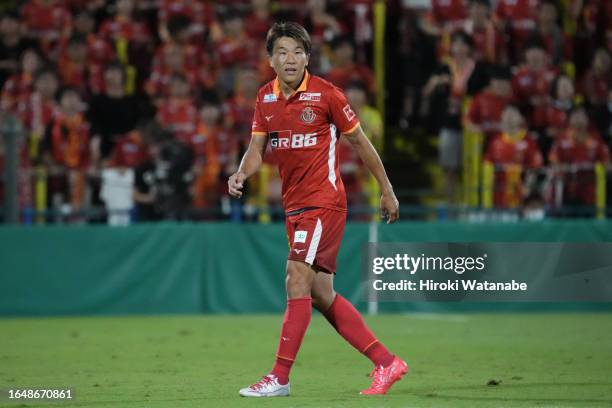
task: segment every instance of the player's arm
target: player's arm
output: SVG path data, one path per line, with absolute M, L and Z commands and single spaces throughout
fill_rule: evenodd
M 395 222 L 399 217 L 399 204 L 385 170 L 380 157 L 370 141 L 364 133 L 359 124 L 355 129 L 343 134 L 356 150 L 361 159 L 368 169 L 374 176 L 378 182 L 381 192 L 381 201 L 380 205 L 381 215 L 387 218 L 387 223 Z
M 242 159 L 239 167 L 237 171 L 228 178 L 228 191 L 230 195 L 236 198 L 240 198 L 242 195 L 242 191 L 244 181 L 259 169 L 263 161 L 263 157 L 267 142 L 267 135 L 264 133 L 253 133 L 248 147 Z

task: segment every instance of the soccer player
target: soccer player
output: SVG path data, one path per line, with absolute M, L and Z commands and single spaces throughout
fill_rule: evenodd
M 249 387 L 240 390 L 240 395 L 256 397 L 286 396 L 290 394 L 289 374 L 310 321 L 313 307 L 319 310 L 343 338 L 373 362 L 372 385 L 361 394 L 385 394 L 394 382 L 400 379 L 408 370 L 406 362 L 390 353 L 368 328 L 358 311 L 333 289 L 333 278 L 336 271 L 336 259 L 345 225 L 346 215 L 346 197 L 338 166 L 338 139 L 342 134 L 355 147 L 361 159 L 376 178 L 382 192 L 380 206 L 382 214 L 390 224 L 399 218 L 399 204 L 378 154 L 362 131 L 359 121 L 342 92 L 330 83 L 306 71 L 310 56 L 311 44 L 309 35 L 303 27 L 293 22 L 275 23 L 267 34 L 266 45 L 270 63 L 278 77 L 261 88 L 257 98 L 250 143 L 238 169 L 228 180 L 228 193 L 237 198 L 241 197 L 245 180 L 259 169 L 268 141 L 282 180 L 283 203 L 286 214 L 286 226 L 290 247 L 286 269 L 287 306 L 281 332 L 274 366 L 269 374 Z

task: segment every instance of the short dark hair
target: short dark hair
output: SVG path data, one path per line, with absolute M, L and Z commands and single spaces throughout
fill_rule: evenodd
M 311 50 L 311 41 L 310 36 L 303 26 L 294 22 L 276 22 L 269 30 L 266 37 L 266 49 L 269 56 L 273 54 L 274 45 L 277 40 L 282 37 L 288 37 L 293 39 L 302 44 L 303 47 L 306 54 L 310 54 Z

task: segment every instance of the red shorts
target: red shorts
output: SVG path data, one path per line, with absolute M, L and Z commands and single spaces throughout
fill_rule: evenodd
M 289 244 L 288 260 L 301 261 L 328 273 L 336 273 L 336 260 L 342 239 L 346 221 L 346 212 L 322 208 L 311 208 L 297 214 L 286 216 L 286 228 Z

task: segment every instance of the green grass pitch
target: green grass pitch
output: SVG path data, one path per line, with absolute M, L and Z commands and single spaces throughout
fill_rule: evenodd
M 0 402 L 0 406 L 17 407 L 266 407 L 599 407 L 612 407 L 612 314 L 497 314 L 385 315 L 367 318 L 368 323 L 386 345 L 408 361 L 411 371 L 386 396 L 364 397 L 357 393 L 369 384 L 370 363 L 346 344 L 317 312 L 305 338 L 292 374 L 292 396 L 288 398 L 246 399 L 238 397 L 238 389 L 255 381 L 271 367 L 282 316 L 193 316 L 0 319 L 0 389 L 32 387 L 73 387 L 77 399 L 71 403 L 30 402 Z M 500 384 L 487 385 L 492 379 Z

